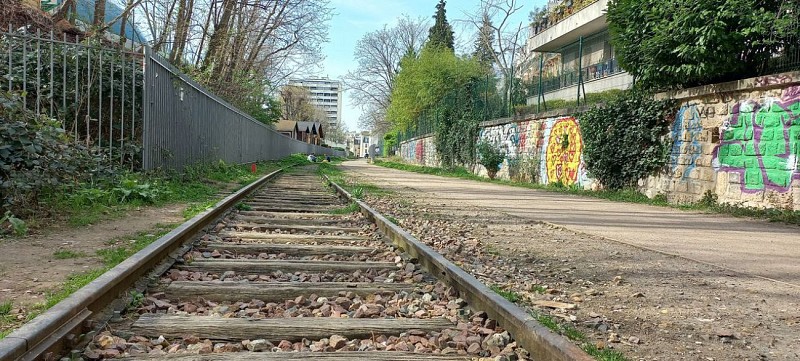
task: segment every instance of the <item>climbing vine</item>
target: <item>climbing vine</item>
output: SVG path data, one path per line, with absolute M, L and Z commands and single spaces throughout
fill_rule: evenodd
M 634 186 L 636 182 L 662 169 L 668 162 L 671 143 L 667 135 L 676 108 L 673 100 L 654 100 L 651 95 L 640 91 L 629 90 L 610 101 L 603 107 L 595 107 L 579 116 L 584 144 L 584 160 L 589 174 L 607 188 L 618 189 Z

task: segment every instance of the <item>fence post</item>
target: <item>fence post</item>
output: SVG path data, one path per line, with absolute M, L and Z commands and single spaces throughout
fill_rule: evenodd
M 143 49 L 144 56 L 143 59 L 143 85 L 141 97 L 142 97 L 142 151 L 142 168 L 145 170 L 151 170 L 153 162 L 150 152 L 151 145 L 149 136 L 151 127 L 150 100 L 151 92 L 149 92 L 147 88 L 151 83 L 151 79 L 152 69 L 150 68 L 152 50 L 149 46 L 145 45 Z M 133 80 L 134 87 L 132 88 L 135 89 L 135 77 Z M 132 128 L 132 134 L 133 132 L 135 128 Z
M 581 90 L 583 83 L 582 57 L 583 45 L 583 36 L 580 36 L 579 40 L 578 63 L 578 68 L 577 66 L 578 74 L 577 99 L 577 105 L 580 105 L 580 100 Z

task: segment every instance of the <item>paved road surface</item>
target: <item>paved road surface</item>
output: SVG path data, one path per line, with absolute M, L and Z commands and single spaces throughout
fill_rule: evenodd
M 800 287 L 800 227 L 718 215 L 710 215 L 667 208 L 617 202 L 493 184 L 407 172 L 371 165 L 363 161 L 344 162 L 342 167 L 345 171 L 365 178 L 371 183 L 392 188 L 409 187 L 437 198 L 459 205 L 482 207 L 533 220 L 550 222 L 574 230 L 604 237 L 637 246 L 660 251 L 723 267 L 747 274 L 781 281 Z

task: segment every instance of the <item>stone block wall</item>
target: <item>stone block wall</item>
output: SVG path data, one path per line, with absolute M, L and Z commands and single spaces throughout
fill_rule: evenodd
M 800 161 L 800 85 L 794 82 L 792 74 L 749 79 L 754 85 L 730 91 L 699 92 L 680 99 L 681 105 L 672 128 L 671 136 L 673 140 L 669 169 L 661 175 L 639 182 L 642 189 L 649 197 L 659 193 L 666 194 L 671 201 L 681 203 L 698 201 L 707 194 L 716 196 L 719 202 L 762 208 L 776 208 L 800 210 L 800 173 L 798 165 Z
M 800 71 L 694 88 L 659 96 L 677 99 L 679 104 L 669 136 L 673 143 L 668 166 L 661 174 L 639 181 L 640 190 L 651 197 L 662 194 L 675 203 L 695 202 L 708 195 L 714 196 L 719 202 L 752 207 L 800 210 Z M 583 160 L 583 145 L 579 120 L 568 115 L 552 115 L 547 117 L 510 120 L 502 124 L 484 123 L 479 132 L 479 139 L 499 144 L 507 156 L 497 176 L 504 179 L 531 180 L 531 175 L 539 174 L 533 181 L 545 184 L 559 182 L 568 186 L 577 185 L 587 189 L 598 187 L 587 172 Z M 427 166 L 438 166 L 432 137 L 417 139 L 401 144 L 401 154 L 406 161 Z M 475 173 L 486 176 L 485 168 L 476 166 Z

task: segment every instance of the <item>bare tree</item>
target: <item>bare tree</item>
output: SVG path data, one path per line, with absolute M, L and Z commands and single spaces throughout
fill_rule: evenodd
M 283 118 L 295 121 L 313 121 L 325 118 L 325 112 L 311 104 L 309 91 L 305 88 L 300 86 L 291 85 L 283 86 L 280 92 L 280 97 L 283 113 L 282 111 Z
M 482 0 L 476 14 L 466 14 L 467 19 L 463 20 L 473 25 L 477 32 L 477 42 L 481 42 L 483 47 L 494 50 L 485 52 L 485 54 L 491 56 L 494 64 L 499 72 L 505 77 L 509 77 L 514 66 L 515 53 L 522 46 L 520 37 L 524 28 L 523 23 L 513 23 L 510 18 L 524 7 L 518 4 L 518 0 Z
M 429 24 L 427 19 L 423 17 L 415 19 L 405 15 L 398 19 L 398 23 L 394 27 L 385 26 L 381 29 L 366 34 L 357 42 L 354 55 L 358 65 L 356 69 L 347 73 L 342 79 L 353 98 L 356 105 L 362 109 L 363 114 L 359 121 L 361 126 L 382 132 L 388 130 L 389 124 L 385 120 L 384 113 L 390 102 L 390 97 L 394 79 L 399 69 L 399 64 L 404 55 L 418 52 L 426 40 Z

